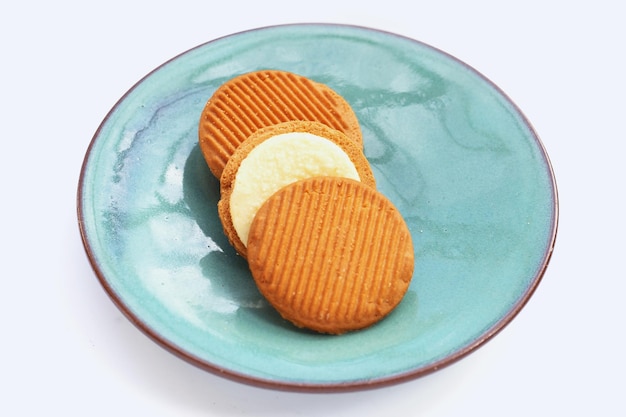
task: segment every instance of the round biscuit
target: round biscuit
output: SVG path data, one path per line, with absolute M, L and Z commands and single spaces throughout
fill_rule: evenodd
M 204 157 L 212 173 L 219 179 L 228 160 L 239 145 L 258 129 L 283 122 L 297 120 L 318 121 L 344 133 L 352 140 L 362 147 L 362 135 L 357 117 L 350 105 L 344 98 L 328 86 L 303 76 L 280 70 L 262 70 L 239 75 L 221 85 L 206 103 L 201 114 L 198 131 L 199 144 Z
M 259 290 L 284 318 L 297 326 L 325 333 L 338 334 L 367 327 L 379 321 L 393 310 L 405 295 L 413 275 L 414 253 L 411 234 L 400 213 L 386 197 L 371 187 L 350 179 L 334 177 L 314 177 L 287 185 L 270 197 L 257 212 L 251 227 L 248 243 L 248 263 Z
M 376 187 L 375 179 L 369 163 L 360 146 L 357 145 L 344 134 L 321 123 L 308 121 L 290 121 L 259 129 L 241 144 L 234 152 L 224 168 L 220 181 L 220 199 L 218 203 L 218 214 L 222 223 L 224 231 L 229 241 L 238 253 L 246 259 L 246 245 L 241 240 L 233 224 L 231 216 L 230 198 L 232 194 L 238 170 L 242 162 L 253 149 L 266 140 L 277 135 L 295 132 L 306 132 L 329 140 L 339 146 L 348 156 L 354 165 L 362 183 L 370 187 Z

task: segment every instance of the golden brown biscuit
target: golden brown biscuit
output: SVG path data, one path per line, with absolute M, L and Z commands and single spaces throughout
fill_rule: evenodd
M 223 169 L 231 155 L 240 144 L 259 128 L 294 120 L 318 121 L 344 133 L 362 147 L 362 137 L 357 117 L 351 107 L 342 97 L 329 87 L 299 75 L 279 70 L 264 70 L 244 74 L 231 79 L 219 87 L 205 105 L 199 123 L 199 144 L 210 170 L 219 180 Z
M 325 333 L 338 334 L 367 327 L 380 320 L 396 307 L 406 292 L 413 275 L 414 255 L 411 235 L 401 215 L 388 199 L 371 187 L 354 180 L 332 177 L 316 177 L 290 184 L 272 195 L 258 211 L 252 224 L 248 244 L 248 260 L 253 277 L 261 292 L 283 317 L 298 326 Z
M 313 176 L 330 175 L 339 176 L 336 161 L 329 152 L 319 154 L 324 147 L 317 142 L 325 142 L 342 153 L 345 160 L 343 165 L 349 164 L 357 179 L 370 187 L 375 187 L 375 180 L 369 163 L 360 147 L 342 133 L 318 122 L 302 121 L 291 121 L 259 129 L 241 144 L 234 152 L 223 170 L 220 183 L 221 196 L 218 206 L 218 211 L 225 233 L 237 252 L 246 258 L 247 235 L 254 213 L 272 193 L 288 183 Z M 259 164 L 253 168 L 252 177 L 241 178 L 240 167 L 246 163 L 251 164 L 254 159 L 258 160 L 259 151 L 263 145 L 270 144 L 269 138 L 274 140 L 288 138 L 280 148 L 280 152 L 261 159 Z M 314 149 L 305 150 L 297 146 L 301 138 L 292 139 L 291 133 L 304 133 L 313 135 L 316 140 Z M 243 222 L 233 218 L 232 209 L 236 213 L 240 206 L 249 204 Z M 241 202 L 238 196 L 236 187 L 250 189 L 245 198 L 249 200 Z M 234 196 L 239 200 L 239 206 L 230 203 Z M 254 150 L 253 158 L 248 158 Z

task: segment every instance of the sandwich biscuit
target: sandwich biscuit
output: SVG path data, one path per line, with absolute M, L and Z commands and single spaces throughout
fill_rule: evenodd
M 343 133 L 318 122 L 304 121 L 292 121 L 270 126 L 257 130 L 237 148 L 229 159 L 221 175 L 220 186 L 221 195 L 218 204 L 218 212 L 226 235 L 239 254 L 245 257 L 249 228 L 258 208 L 276 191 L 289 183 L 315 176 L 333 176 L 351 178 L 360 182 L 369 187 L 375 187 L 375 180 L 370 166 L 360 146 L 356 144 Z

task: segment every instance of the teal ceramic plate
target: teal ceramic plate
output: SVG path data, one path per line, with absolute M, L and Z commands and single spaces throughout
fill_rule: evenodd
M 359 389 L 402 381 L 432 372 L 467 355 L 495 335 L 520 311 L 536 288 L 549 261 L 557 230 L 557 194 L 552 169 L 542 144 L 521 112 L 499 89 L 471 67 L 441 51 L 411 39 L 362 27 L 312 24 L 268 27 L 235 34 L 198 46 L 170 60 L 142 79 L 114 106 L 97 131 L 89 147 L 79 181 L 78 202 L 79 224 L 87 254 L 104 289 L 128 318 L 156 342 L 195 365 L 234 379 L 266 387 L 300 390 Z M 325 336 L 297 329 L 282 320 L 259 294 L 244 261 L 231 248 L 223 234 L 217 214 L 218 184 L 205 165 L 197 144 L 197 125 L 202 107 L 217 87 L 237 74 L 265 68 L 288 70 L 329 85 L 351 103 L 362 126 L 365 152 L 373 168 L 379 189 L 400 209 L 413 235 L 416 261 L 412 285 L 399 307 L 380 323 L 368 329 L 340 336 Z

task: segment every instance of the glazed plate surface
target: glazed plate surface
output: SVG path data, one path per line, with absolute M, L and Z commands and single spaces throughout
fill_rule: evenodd
M 243 382 L 280 389 L 309 390 L 359 389 L 397 382 L 424 375 L 456 361 L 482 345 L 513 319 L 534 292 L 547 266 L 556 237 L 558 206 L 554 174 L 543 146 L 525 117 L 503 92 L 474 69 L 447 54 L 422 43 L 393 34 L 360 27 L 312 24 L 268 27 L 235 34 L 203 44 L 176 57 L 151 72 L 126 93 L 105 118 L 88 148 L 80 178 L 78 194 L 79 224 L 87 255 L 102 286 L 122 312 L 154 341 L 197 366 Z M 245 261 L 234 252 L 224 235 L 216 212 L 220 186 L 204 162 L 197 143 L 197 127 L 202 106 L 221 84 L 240 73 L 269 68 L 291 71 L 329 85 L 352 105 L 362 127 L 365 153 L 372 166 L 379 190 L 399 208 L 413 236 L 416 263 L 412 285 L 400 305 L 386 319 L 368 329 L 339 336 L 321 335 L 295 328 L 281 319 L 257 291 Z

